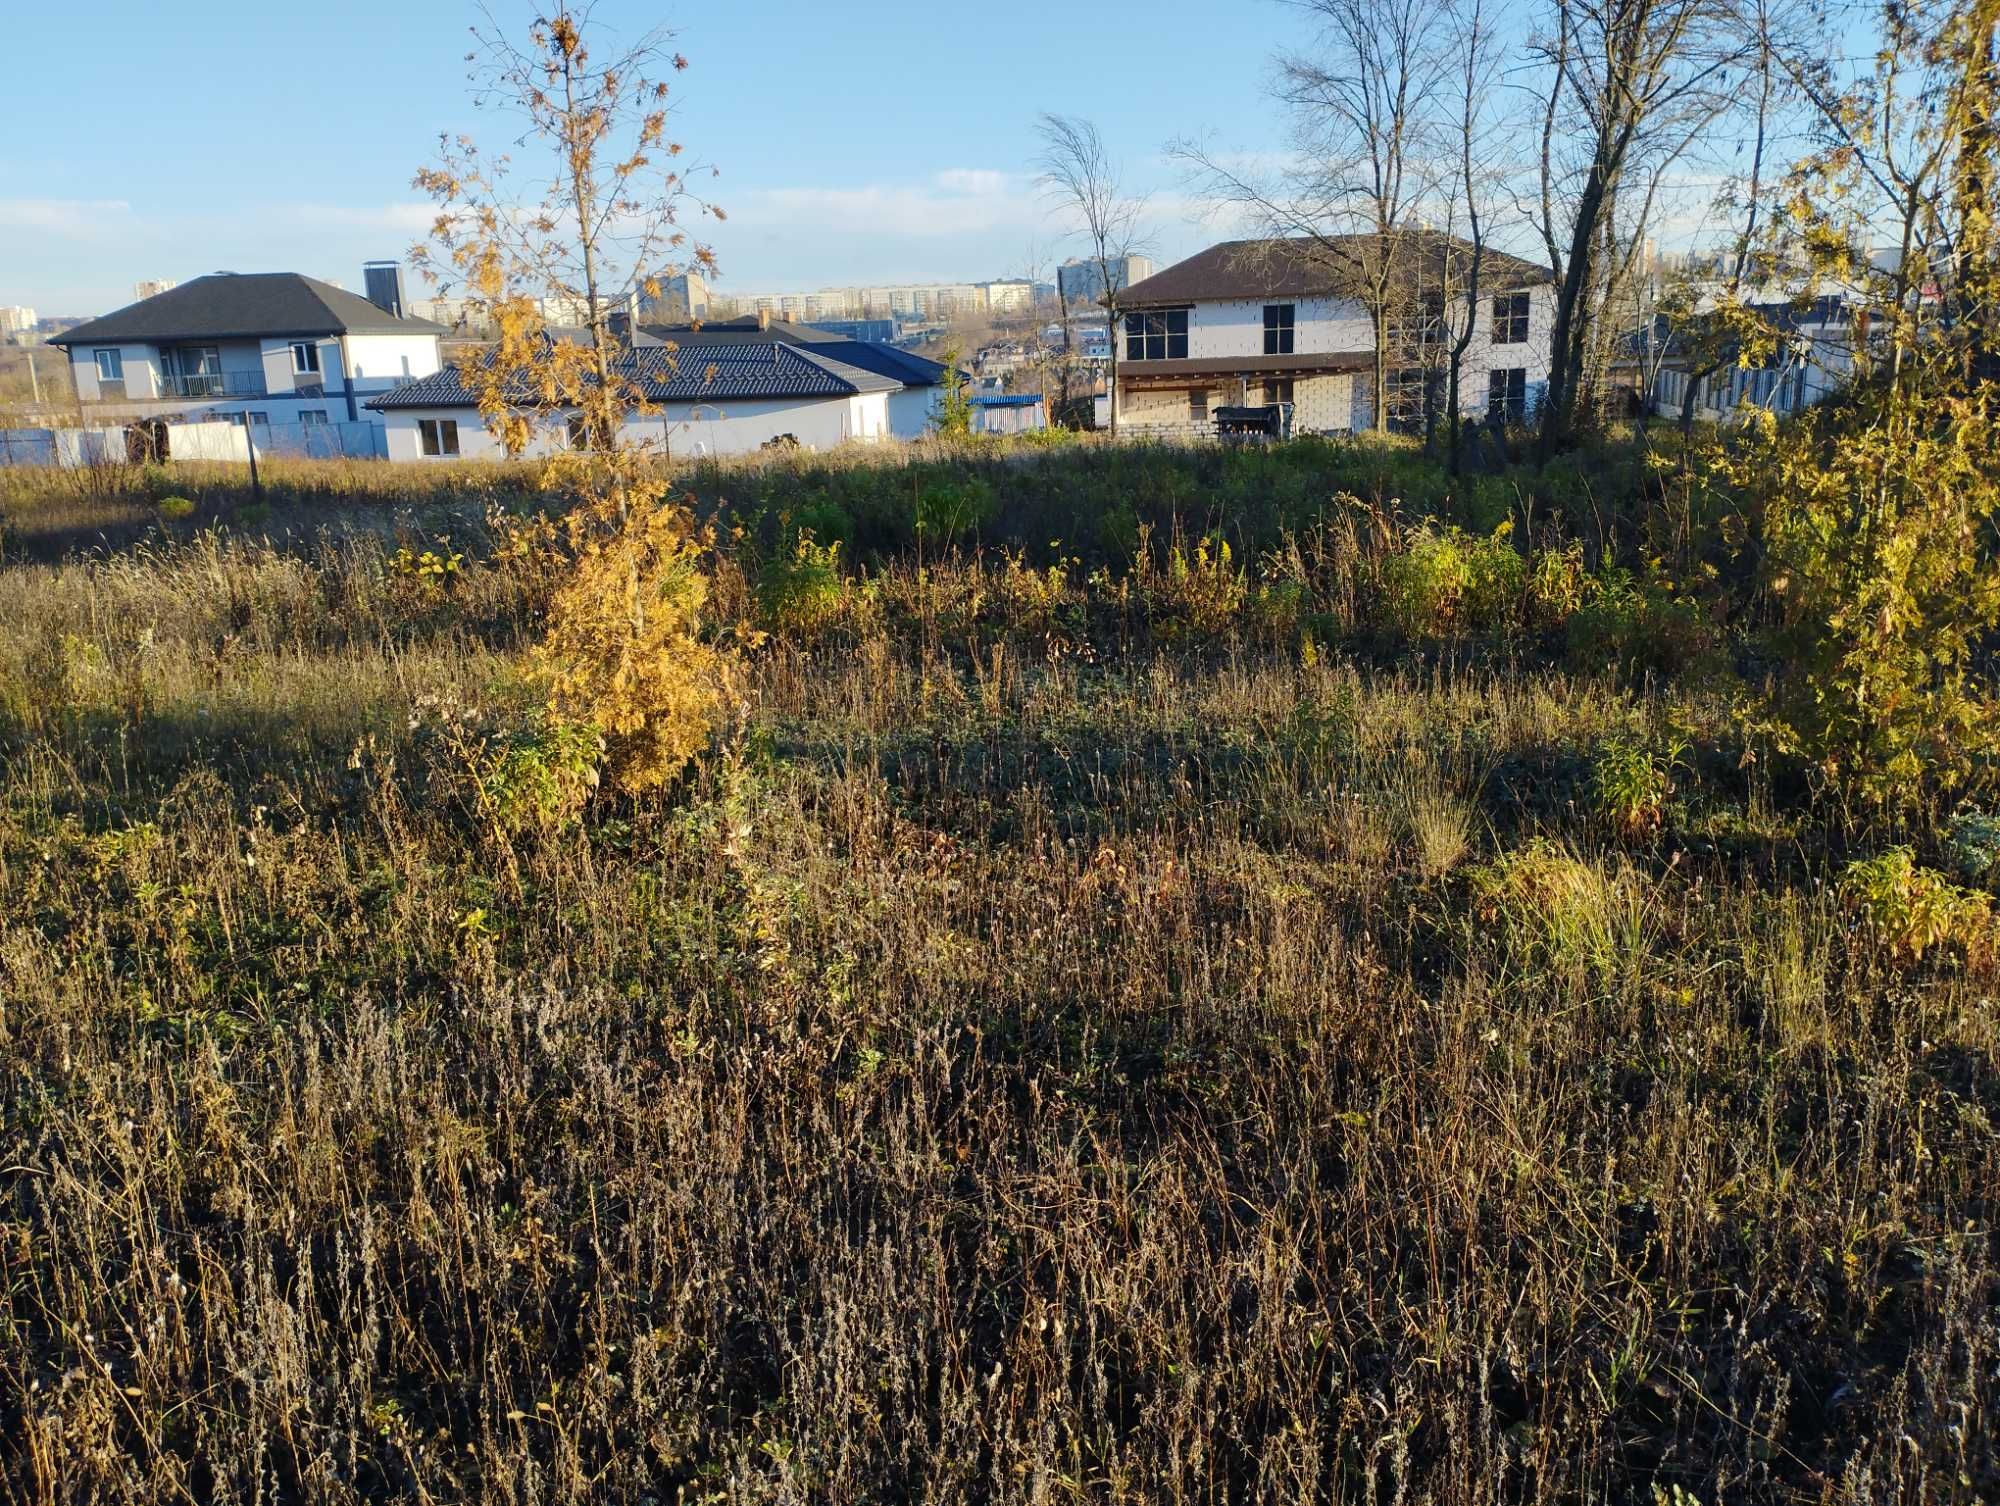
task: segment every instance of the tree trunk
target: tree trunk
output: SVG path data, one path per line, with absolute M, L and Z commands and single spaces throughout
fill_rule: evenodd
M 1107 395 L 1108 424 L 1111 439 L 1115 442 L 1118 435 L 1119 401 L 1117 380 L 1120 342 L 1119 315 L 1115 300 L 1107 299 L 1107 317 L 1109 357 Z

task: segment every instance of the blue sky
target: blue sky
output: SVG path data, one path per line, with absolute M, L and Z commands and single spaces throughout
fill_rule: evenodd
M 731 218 L 711 232 L 728 290 L 747 292 L 875 280 L 984 278 L 1014 274 L 1058 246 L 1056 226 L 1032 184 L 1033 116 L 1044 108 L 1092 116 L 1126 164 L 1128 184 L 1154 193 L 1150 240 L 1163 261 L 1214 239 L 1161 150 L 1176 135 L 1210 133 L 1226 147 L 1259 152 L 1279 148 L 1284 128 L 1261 94 L 1274 37 L 1294 39 L 1297 22 L 1273 0 L 1146 0 L 1142 5 L 951 5 L 885 0 L 839 10 L 818 0 L 710 0 L 701 7 L 600 0 L 598 17 L 628 38 L 664 21 L 693 66 L 680 78 L 678 136 L 723 173 L 712 188 Z M 466 0 L 345 0 L 333 6 L 278 6 L 267 0 L 94 0 L 87 4 L 7 4 L 8 102 L 0 117 L 0 303 L 27 303 L 43 315 L 96 314 L 129 301 L 134 281 L 222 270 L 298 270 L 358 287 L 363 259 L 401 256 L 429 218 L 409 179 L 443 131 L 498 134 L 468 101 L 463 60 L 477 8 Z M 490 0 L 497 18 L 528 16 L 529 0 Z

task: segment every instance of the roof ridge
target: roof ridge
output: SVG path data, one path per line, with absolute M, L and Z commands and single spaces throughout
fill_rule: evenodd
M 312 298 L 335 324 L 344 329 L 345 320 L 322 295 L 321 288 L 332 290 L 330 286 L 307 274 L 297 273 L 277 273 L 267 275 L 295 277 L 301 283 Z M 385 317 L 397 317 L 384 311 Z

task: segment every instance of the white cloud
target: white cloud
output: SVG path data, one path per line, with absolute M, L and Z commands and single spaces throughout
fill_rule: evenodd
M 90 237 L 106 233 L 109 220 L 125 220 L 131 213 L 130 203 L 124 200 L 40 199 L 0 199 L 0 228 L 17 229 L 70 237 Z
M 395 231 L 401 233 L 422 233 L 428 231 L 436 218 L 437 208 L 421 201 L 369 206 L 351 206 L 320 204 L 299 204 L 279 209 L 279 215 L 305 227 Z
M 951 168 L 919 183 L 878 183 L 847 187 L 782 187 L 751 190 L 730 200 L 730 224 L 741 227 L 938 239 L 974 233 L 1017 232 L 1038 222 L 1041 216 L 1027 179 L 992 169 Z
M 937 188 L 948 194 L 991 197 L 1008 193 L 1014 182 L 1014 175 L 991 169 L 953 168 L 942 171 L 935 175 L 934 182 Z

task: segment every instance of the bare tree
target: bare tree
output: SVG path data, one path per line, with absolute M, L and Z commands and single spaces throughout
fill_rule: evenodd
M 1375 352 L 1371 418 L 1378 429 L 1389 424 L 1389 374 L 1408 303 L 1425 280 L 1411 263 L 1428 252 L 1423 237 L 1409 234 L 1436 188 L 1440 125 L 1432 113 L 1448 71 L 1439 39 L 1449 0 L 1294 0 L 1319 26 L 1315 51 L 1280 56 L 1272 94 L 1290 114 L 1297 165 L 1263 175 L 1195 142 L 1183 140 L 1170 147 L 1210 197 L 1244 211 L 1270 234 L 1298 240 L 1335 290 L 1365 304 L 1370 315 Z
M 1095 269 L 1110 333 L 1109 424 L 1112 437 L 1116 439 L 1119 413 L 1117 371 L 1125 261 L 1138 250 L 1145 199 L 1127 194 L 1122 188 L 1121 175 L 1094 124 L 1079 117 L 1043 113 L 1036 127 L 1044 148 L 1039 160 L 1043 190 L 1074 223 L 1074 231 L 1086 244 L 1085 262 Z
M 1454 42 L 1457 52 L 1453 76 L 1457 97 L 1457 155 L 1447 197 L 1450 217 L 1447 228 L 1454 231 L 1462 214 L 1466 249 L 1459 278 L 1459 313 L 1450 322 L 1451 341 L 1447 365 L 1447 434 L 1449 470 L 1456 476 L 1463 464 L 1462 409 L 1462 370 L 1476 330 L 1491 213 L 1489 202 L 1497 181 L 1486 142 L 1496 139 L 1486 112 L 1495 60 L 1493 37 L 1487 23 L 1483 0 L 1465 0 Z
M 1804 247 L 1817 277 L 1847 291 L 1868 314 L 1855 329 L 1854 360 L 1865 369 L 1885 344 L 1891 381 L 1904 383 L 1919 355 L 1953 347 L 1969 373 L 1994 374 L 1995 325 L 2000 323 L 2000 280 L 1994 236 L 1994 32 L 2000 20 L 2000 0 L 1946 0 L 1942 3 L 1881 5 L 1879 45 L 1867 75 L 1844 80 L 1821 50 L 1786 48 L 1776 54 L 1811 109 L 1817 150 L 1796 166 L 1784 185 L 1785 221 L 1778 227 L 1789 245 Z M 1939 325 L 1956 337 L 1948 343 L 1929 338 Z
M 529 167 L 506 155 L 487 155 L 470 137 L 442 138 L 437 162 L 420 170 L 414 182 L 440 205 L 429 240 L 409 253 L 414 266 L 448 290 L 455 284 L 498 335 L 499 355 L 486 369 L 517 369 L 533 360 L 558 372 L 571 364 L 602 394 L 615 391 L 614 364 L 622 342 L 614 326 L 613 312 L 660 293 L 662 279 L 687 270 L 716 271 L 711 248 L 690 239 L 681 222 L 689 212 L 723 218 L 693 187 L 681 144 L 669 138 L 670 74 L 688 66 L 665 29 L 654 29 L 602 62 L 586 39 L 602 31 L 588 4 L 561 4 L 529 25 L 525 47 L 491 20 L 475 28 L 470 77 L 475 105 L 505 118 Z M 563 310 L 563 323 L 579 312 L 588 341 L 580 352 L 548 358 L 543 335 L 545 309 Z M 610 415 L 591 415 L 594 442 L 608 447 L 612 434 L 598 431 Z M 578 395 L 566 389 L 548 396 L 567 400 Z
M 1549 382 L 1541 413 L 1539 451 L 1545 459 L 1573 438 L 1593 367 L 1601 364 L 1613 333 L 1602 322 L 1613 295 L 1634 270 L 1655 203 L 1671 168 L 1733 102 L 1723 92 L 1727 74 L 1752 45 L 1721 0 L 1554 0 L 1550 31 L 1535 44 L 1543 67 L 1540 87 L 1539 229 L 1557 280 Z

